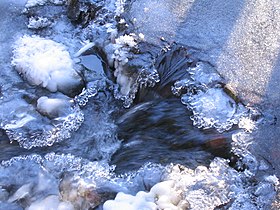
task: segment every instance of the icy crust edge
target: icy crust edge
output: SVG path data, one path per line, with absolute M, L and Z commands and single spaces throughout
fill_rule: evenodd
M 53 153 L 50 153 L 45 156 L 34 155 L 15 157 L 8 161 L 3 161 L 0 166 L 1 173 L 0 178 L 1 186 L 7 189 L 12 183 L 17 191 L 8 192 L 8 202 L 16 202 L 21 203 L 24 208 L 29 210 L 34 209 L 60 209 L 61 206 L 67 206 L 67 209 L 89 209 L 99 205 L 101 201 L 100 195 L 98 191 L 104 182 L 111 179 L 112 173 L 113 168 L 102 162 L 90 162 L 68 154 L 57 155 Z M 9 174 L 10 171 L 17 171 L 17 173 Z M 21 178 L 17 178 L 18 174 L 21 174 Z M 3 179 L 8 175 L 10 179 Z M 26 203 L 20 201 L 25 201 Z
M 193 125 L 199 128 L 207 129 L 210 128 L 214 128 L 221 133 L 225 131 L 230 130 L 232 126 L 238 124 L 241 117 L 246 117 L 248 110 L 241 104 L 236 104 L 234 100 L 229 97 L 221 88 L 211 88 L 202 93 L 202 91 L 195 95 L 190 96 L 188 95 L 182 95 L 182 103 L 187 105 L 188 109 L 192 111 L 193 115 L 191 117 L 192 122 L 193 120 Z
M 24 126 L 28 126 L 28 123 L 37 119 L 33 117 L 28 115 L 22 120 L 15 124 L 8 121 L 6 122 L 2 122 L 1 127 L 5 129 L 10 141 L 17 141 L 21 147 L 28 149 L 35 147 L 51 146 L 55 143 L 71 138 L 72 134 L 78 130 L 83 123 L 85 118 L 82 108 L 87 105 L 88 101 L 93 97 L 95 97 L 98 93 L 106 88 L 106 81 L 101 79 L 102 80 L 96 80 L 89 83 L 87 88 L 84 88 L 83 91 L 72 100 L 64 102 L 70 105 L 66 106 L 71 106 L 68 114 L 65 116 L 56 117 L 49 120 L 50 124 L 46 126 L 47 130 L 44 130 L 44 126 L 38 130 L 32 131 L 28 131 L 28 128 L 24 128 Z M 56 109 L 64 108 L 61 106 L 53 108 Z M 50 106 L 46 109 L 52 109 Z M 46 97 L 40 97 L 43 98 L 48 98 Z M 59 99 L 54 99 L 55 100 L 61 100 Z
M 17 141 L 21 147 L 26 149 L 30 149 L 34 147 L 38 147 L 51 146 L 55 143 L 60 142 L 71 137 L 71 134 L 79 129 L 84 120 L 84 115 L 78 106 L 72 107 L 72 113 L 64 117 L 56 118 L 52 120 L 52 128 L 48 130 L 30 131 L 23 131 L 19 128 L 20 129 L 6 129 L 6 133 L 11 141 Z M 5 124 L 4 127 L 5 129 Z
M 278 177 L 265 175 L 258 184 L 250 182 L 251 178 L 247 176 L 245 172 L 239 172 L 229 166 L 227 160 L 220 158 L 216 158 L 211 162 L 210 167 L 200 166 L 193 170 L 181 165 L 170 165 L 165 167 L 155 164 L 147 164 L 137 171 L 117 176 L 114 173 L 114 166 L 109 166 L 103 162 L 89 162 L 83 159 L 75 157 L 69 154 L 58 155 L 51 153 L 43 157 L 36 155 L 23 156 L 14 158 L 8 161 L 2 161 L 0 168 L 2 178 L 7 176 L 11 169 L 18 171 L 29 177 L 28 179 L 23 178 L 14 183 L 13 179 L 19 176 L 15 174 L 9 175 L 10 179 L 0 179 L 4 189 L 12 183 L 17 190 L 8 196 L 15 201 L 22 199 L 32 199 L 30 206 L 35 205 L 43 206 L 49 198 L 48 192 L 52 191 L 52 195 L 56 195 L 59 202 L 66 202 L 76 208 L 88 209 L 104 203 L 103 210 L 120 209 L 125 207 L 131 209 L 139 209 L 143 208 L 152 209 L 165 209 L 165 208 L 177 210 L 188 209 L 214 209 L 218 207 L 224 206 L 228 209 L 263 209 L 267 208 L 274 197 L 276 189 L 279 185 Z M 40 194 L 36 190 L 38 188 L 28 188 L 37 182 L 37 175 L 41 183 Z M 43 184 L 51 180 L 54 184 L 51 189 Z M 53 203 L 48 202 L 47 205 L 53 205 Z M 36 192 L 29 191 L 32 189 Z
M 230 130 L 235 124 L 247 131 L 252 132 L 255 128 L 254 123 L 251 119 L 250 114 L 251 110 L 243 105 L 243 104 L 237 101 L 228 94 L 224 87 L 224 80 L 216 71 L 213 67 L 206 63 L 198 62 L 195 67 L 188 68 L 187 70 L 190 76 L 189 78 L 184 78 L 175 82 L 171 89 L 172 93 L 176 96 L 181 96 L 181 102 L 194 114 L 190 117 L 193 122 L 193 125 L 199 128 L 205 129 L 214 128 L 221 133 Z
M 2 161 L 0 168 L 1 173 L 0 178 L 1 187 L 0 188 L 0 196 L 2 192 L 1 189 L 8 189 L 12 184 L 14 190 L 7 192 L 7 196 L 8 202 L 17 202 L 25 208 L 31 209 L 35 207 L 39 208 L 43 207 L 49 209 L 53 208 L 56 209 L 59 204 L 65 204 L 65 202 L 74 209 L 91 209 L 113 196 L 118 192 L 133 192 L 137 189 L 142 189 L 150 183 L 154 183 L 160 181 L 154 176 L 159 177 L 162 173 L 163 167 L 153 165 L 147 166 L 132 174 L 128 174 L 120 176 L 116 176 L 113 172 L 115 166 L 110 166 L 104 162 L 92 162 L 67 154 L 58 155 L 54 153 L 49 153 L 43 157 L 36 155 L 31 155 L 15 157 L 7 161 Z M 45 202 L 50 200 L 58 202 Z M 0 208 L 1 206 L 1 196 L 0 197 Z M 20 178 L 16 178 L 20 174 Z

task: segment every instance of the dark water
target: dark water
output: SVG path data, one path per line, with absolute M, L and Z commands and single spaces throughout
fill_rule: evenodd
M 178 98 L 156 100 L 138 105 L 132 108 L 117 121 L 118 129 L 118 137 L 123 140 L 121 148 L 113 155 L 111 163 L 117 165 L 116 170 L 120 171 L 133 170 L 139 169 L 144 163 L 149 162 L 159 163 L 165 165 L 171 163 L 178 163 L 187 166 L 191 168 L 195 168 L 199 165 L 208 165 L 215 156 L 219 156 L 227 158 L 230 156 L 231 132 L 221 134 L 213 129 L 209 130 L 198 129 L 193 126 L 190 118 L 191 114 L 181 102 Z
M 153 88 L 142 87 L 136 97 L 134 106 L 127 110 L 120 118 L 116 119 L 118 138 L 123 140 L 121 148 L 113 155 L 111 163 L 117 166 L 116 170 L 122 172 L 129 170 L 137 170 L 144 164 L 148 162 L 159 163 L 165 165 L 172 163 L 182 164 L 194 169 L 199 165 L 208 165 L 215 156 L 230 158 L 231 132 L 220 133 L 213 129 L 199 129 L 193 126 L 193 122 L 190 118 L 193 114 L 181 102 L 180 98 L 173 95 L 171 91 L 171 86 L 177 81 L 182 78 L 190 78 L 189 73 L 187 69 L 195 66 L 196 62 L 188 53 L 186 48 L 177 44 L 173 44 L 169 49 L 164 49 L 156 56 L 155 65 L 160 77 L 160 82 L 156 84 Z M 185 92 L 189 91 L 187 87 Z

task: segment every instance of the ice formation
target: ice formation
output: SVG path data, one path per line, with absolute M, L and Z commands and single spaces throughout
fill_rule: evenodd
M 251 119 L 248 117 L 241 117 L 239 120 L 238 127 L 243 129 L 248 132 L 251 133 L 255 130 L 257 126 L 256 127 L 256 122 L 255 122 Z
M 67 114 L 71 113 L 71 103 L 69 100 L 56 98 L 49 98 L 45 96 L 41 97 L 37 100 L 37 109 L 40 113 L 49 117 L 52 118 L 67 116 Z
M 6 197 L 8 197 L 7 202 L 10 203 L 21 200 L 25 209 L 31 210 L 38 209 L 52 209 L 56 210 L 85 209 L 93 208 L 100 203 L 99 194 L 96 190 L 101 187 L 104 182 L 110 184 L 111 169 L 108 165 L 96 162 L 88 162 L 70 155 L 55 155 L 53 152 L 43 157 L 37 155 L 33 155 L 14 158 L 8 161 L 4 161 L 0 166 L 1 175 L 0 176 L 0 184 L 5 190 L 13 184 L 15 190 L 7 191 Z M 2 200 L 0 198 L 0 209 Z M 20 174 L 20 178 L 16 177 Z M 111 186 L 114 186 L 113 181 Z M 6 176 L 9 176 L 8 180 Z M 11 172 L 14 174 L 9 174 Z
M 73 103 L 66 96 L 57 94 L 55 98 L 51 97 L 41 97 L 39 101 L 38 107 L 27 103 L 23 100 L 18 99 L 14 106 L 15 101 L 7 101 L 2 103 L 1 128 L 5 130 L 11 142 L 12 141 L 16 141 L 23 147 L 29 149 L 33 147 L 51 146 L 53 144 L 69 138 L 73 132 L 78 130 L 84 120 L 84 115 L 77 104 Z M 6 111 L 8 108 L 12 108 L 12 110 Z M 19 97 L 19 95 L 14 95 L 14 97 Z M 40 111 L 44 115 L 39 114 Z M 43 115 L 49 116 L 47 118 Z
M 186 95 L 182 97 L 182 102 L 187 105 L 189 109 L 193 111 L 193 115 L 191 118 L 193 119 L 194 125 L 200 128 L 205 128 L 205 129 L 213 127 L 217 129 L 218 131 L 222 132 L 231 128 L 233 124 L 238 124 L 238 117 L 241 116 L 242 112 L 239 114 L 238 105 L 236 105 L 235 101 L 228 96 L 221 88 L 212 88 L 204 92 L 200 92 L 192 96 L 188 96 Z
M 115 3 L 116 8 L 115 13 L 116 16 L 120 16 L 124 11 L 124 7 L 126 2 L 126 0 L 116 0 Z
M 72 95 L 71 90 L 73 91 L 77 88 L 82 85 L 82 80 L 78 73 L 74 70 L 74 64 L 70 56 L 65 47 L 61 44 L 48 39 L 42 38 L 38 36 L 29 36 L 25 35 L 18 40 L 15 44 L 13 53 L 12 64 L 19 73 L 32 85 L 39 85 L 46 88 L 52 92 L 60 91 Z
M 159 76 L 156 70 L 153 65 L 149 66 L 145 66 L 146 64 L 145 62 L 139 63 L 135 61 L 135 65 L 132 60 L 136 60 L 142 54 L 133 53 L 132 51 L 138 51 L 138 42 L 143 38 L 142 34 L 137 35 L 133 33 L 120 36 L 114 40 L 115 42 L 112 46 L 114 52 L 109 60 L 113 60 L 113 65 L 115 69 L 114 75 L 119 86 L 119 90 L 115 90 L 115 97 L 124 101 L 124 107 L 128 108 L 132 104 L 138 90 L 141 86 L 148 87 L 153 87 L 159 80 Z
M 123 35 L 116 39 L 116 44 L 114 44 L 114 46 L 115 50 L 112 58 L 114 59 L 114 66 L 116 69 L 113 75 L 117 78 L 117 82 L 120 86 L 120 90 L 121 94 L 125 96 L 129 94 L 131 86 L 132 86 L 133 79 L 127 75 L 125 75 L 129 73 L 124 71 L 124 65 L 128 63 L 130 54 L 129 51 L 133 48 L 137 46 L 136 40 L 135 38 L 135 34 L 131 34 L 129 35 Z
M 27 149 L 32 149 L 30 148 L 35 147 L 52 146 L 55 142 L 60 142 L 71 137 L 72 133 L 79 129 L 84 120 L 84 115 L 80 109 L 76 106 L 71 109 L 71 113 L 69 113 L 65 116 L 55 118 L 50 124 L 46 124 L 46 123 L 36 119 L 34 119 L 24 126 L 18 127 L 11 127 L 11 123 L 6 125 L 3 127 L 7 128 L 6 132 L 8 136 L 11 141 L 18 141 L 19 145 Z M 30 126 L 31 127 L 37 128 L 37 130 L 30 130 L 26 129 Z M 40 122 L 40 124 L 37 123 Z
M 88 86 L 88 88 L 83 89 L 83 91 L 78 95 L 74 98 L 75 102 L 81 107 L 85 106 L 88 102 L 90 98 L 95 96 L 97 95 L 99 90 L 102 90 L 105 86 L 104 81 L 99 80 L 97 81 L 91 82 Z
M 220 133 L 231 129 L 233 125 L 238 124 L 241 119 L 240 127 L 247 127 L 248 130 L 252 130 L 253 122 L 249 123 L 250 119 L 248 114 L 249 110 L 243 105 L 237 102 L 229 95 L 226 92 L 222 86 L 223 80 L 218 74 L 213 67 L 202 62 L 198 62 L 195 67 L 190 68 L 187 70 L 191 78 L 184 78 L 175 82 L 171 89 L 173 94 L 177 96 L 181 96 L 182 103 L 186 105 L 188 109 L 193 112 L 193 116 L 191 116 L 194 126 L 205 129 L 212 128 L 216 128 Z
M 44 210 L 48 210 L 52 209 L 57 210 L 74 210 L 74 209 L 73 205 L 69 202 L 60 201 L 59 198 L 59 196 L 53 195 L 49 195 L 49 196 L 45 198 L 42 200 L 34 202 L 27 208 L 25 209 L 28 210 L 39 210 L 37 209 Z
M 193 120 L 196 125 L 203 128 L 214 127 L 221 131 L 228 130 L 234 123 L 246 131 L 233 135 L 232 152 L 240 158 L 239 171 L 230 167 L 227 160 L 216 158 L 208 168 L 201 166 L 193 170 L 181 165 L 161 166 L 152 165 L 131 173 L 118 176 L 114 174 L 114 166 L 109 166 L 105 163 L 109 158 L 104 155 L 101 162 L 91 162 L 69 155 L 61 155 L 49 154 L 44 157 L 34 155 L 18 157 L 0 164 L 0 208 L 7 209 L 17 209 L 24 208 L 29 210 L 38 209 L 82 209 L 101 208 L 104 201 L 103 209 L 188 209 L 213 209 L 217 208 L 240 209 L 266 209 L 275 194 L 275 189 L 279 184 L 278 178 L 274 176 L 266 176 L 258 182 L 251 183 L 258 168 L 263 167 L 247 149 L 252 142 L 250 134 L 255 128 L 254 122 L 250 119 L 243 116 L 243 107 L 239 113 L 239 105 L 223 91 L 219 83 L 221 79 L 217 73 L 210 71 L 201 64 L 195 68 L 188 69 L 191 78 L 178 81 L 173 85 L 173 93 L 178 96 L 187 91 L 182 97 L 182 101 L 194 112 Z M 94 80 L 78 95 L 71 102 L 65 98 L 59 98 L 57 94 L 44 96 L 36 95 L 37 110 L 46 117 L 34 115 L 32 105 L 24 106 L 14 110 L 15 118 L 1 122 L 1 128 L 5 129 L 11 140 L 18 140 L 20 145 L 28 149 L 38 146 L 50 146 L 71 136 L 72 132 L 79 128 L 85 117 L 80 108 L 85 106 L 91 97 L 96 96 L 99 90 L 105 87 L 104 80 Z M 13 62 L 13 66 L 33 85 L 40 85 L 52 91 L 58 90 L 63 92 L 66 84 L 76 85 L 80 84 L 81 79 L 75 71 L 69 54 L 63 45 L 39 36 L 24 36 L 15 44 Z M 112 43 L 108 45 L 108 40 L 102 39 L 107 45 L 109 58 L 116 70 L 115 75 L 120 88 L 121 97 L 125 98 L 127 107 L 131 104 L 140 85 L 154 84 L 158 79 L 158 72 L 144 71 L 141 67 L 137 73 L 124 68 L 129 64 L 131 57 L 135 56 L 132 51 L 138 48 L 138 39 L 143 40 L 143 35 L 123 34 L 118 32 L 115 23 L 107 23 L 103 25 L 104 21 L 115 21 L 105 15 L 86 29 L 94 30 L 97 34 L 105 28 Z M 113 148 L 114 132 L 110 131 L 111 122 L 107 119 L 98 126 L 93 123 L 85 125 L 99 127 L 90 134 L 90 138 L 96 137 L 99 141 L 96 146 L 100 153 L 112 154 Z M 52 3 L 57 4 L 64 4 L 66 0 L 27 0 L 26 8 Z M 125 0 L 105 1 L 115 3 L 115 15 L 120 17 L 124 10 Z M 45 27 L 45 20 L 37 21 L 30 18 L 29 28 Z M 93 105 L 86 114 L 90 115 L 95 111 L 103 118 L 107 114 L 105 110 L 94 110 L 97 106 Z M 90 42 L 75 55 L 79 56 L 85 51 L 94 46 L 96 42 Z M 124 19 L 120 19 L 119 24 L 125 24 Z M 84 147 L 83 139 L 78 142 Z M 95 41 L 105 34 L 101 33 Z M 33 132 L 32 128 L 40 129 Z M 49 123 L 43 125 L 44 120 Z M 88 116 L 89 121 L 93 119 Z M 103 24 L 98 25 L 98 21 Z
M 30 17 L 29 20 L 27 27 L 30 29 L 41 29 L 47 27 L 51 25 L 51 22 L 47 19 L 49 18 L 39 17 Z
M 25 7 L 28 8 L 36 6 L 41 6 L 46 4 L 47 3 L 51 3 L 56 5 L 60 5 L 65 3 L 67 1 L 65 0 L 27 0 Z

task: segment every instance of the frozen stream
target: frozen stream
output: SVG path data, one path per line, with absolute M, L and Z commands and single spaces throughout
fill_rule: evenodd
M 214 26 L 223 22 L 223 17 L 218 16 L 217 22 L 205 22 L 205 17 L 200 15 L 202 28 L 193 35 L 188 26 L 193 20 L 195 10 L 206 2 L 190 0 L 183 1 L 135 0 L 1 0 L 0 5 L 0 65 L 0 209 L 53 210 L 84 210 L 88 209 L 121 210 L 137 210 L 238 209 L 279 209 L 279 181 L 273 170 L 272 160 L 261 158 L 255 143 L 255 137 L 260 128 L 276 122 L 272 115 L 249 103 L 247 98 L 231 87 L 235 80 L 220 70 L 215 56 L 221 53 L 217 43 L 225 43 L 226 36 L 213 28 L 210 34 L 217 34 L 210 42 L 206 37 L 205 30 L 210 23 Z M 237 16 L 238 8 L 233 8 L 230 23 Z M 218 1 L 214 1 L 210 8 L 215 8 Z M 230 32 L 231 26 L 226 25 L 225 30 Z M 226 9 L 234 6 L 228 3 Z M 252 143 L 256 148 L 251 151 Z

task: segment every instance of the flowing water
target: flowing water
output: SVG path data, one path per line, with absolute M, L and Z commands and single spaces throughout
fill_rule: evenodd
M 258 162 L 255 156 L 247 149 L 252 142 L 252 134 L 261 120 L 261 114 L 256 109 L 247 107 L 240 100 L 227 86 L 224 80 L 211 63 L 197 58 L 187 46 L 167 41 L 164 36 L 180 42 L 180 38 L 176 38 L 173 29 L 184 21 L 183 16 L 195 1 L 175 1 L 165 5 L 159 1 L 155 1 L 89 0 L 28 0 L 14 1 L 0 1 L 1 20 L 0 25 L 1 33 L 0 122 L 0 209 L 102 209 L 106 210 L 143 209 L 269 209 L 275 197 L 279 182 L 275 175 L 266 172 L 270 165 L 266 162 Z M 160 20 L 172 19 L 173 23 L 155 29 L 155 24 Z M 140 30 L 145 21 L 153 24 Z M 156 13 L 148 13 L 152 8 L 157 8 Z M 147 14 L 141 20 L 141 10 Z M 166 12 L 166 5 L 171 9 Z

